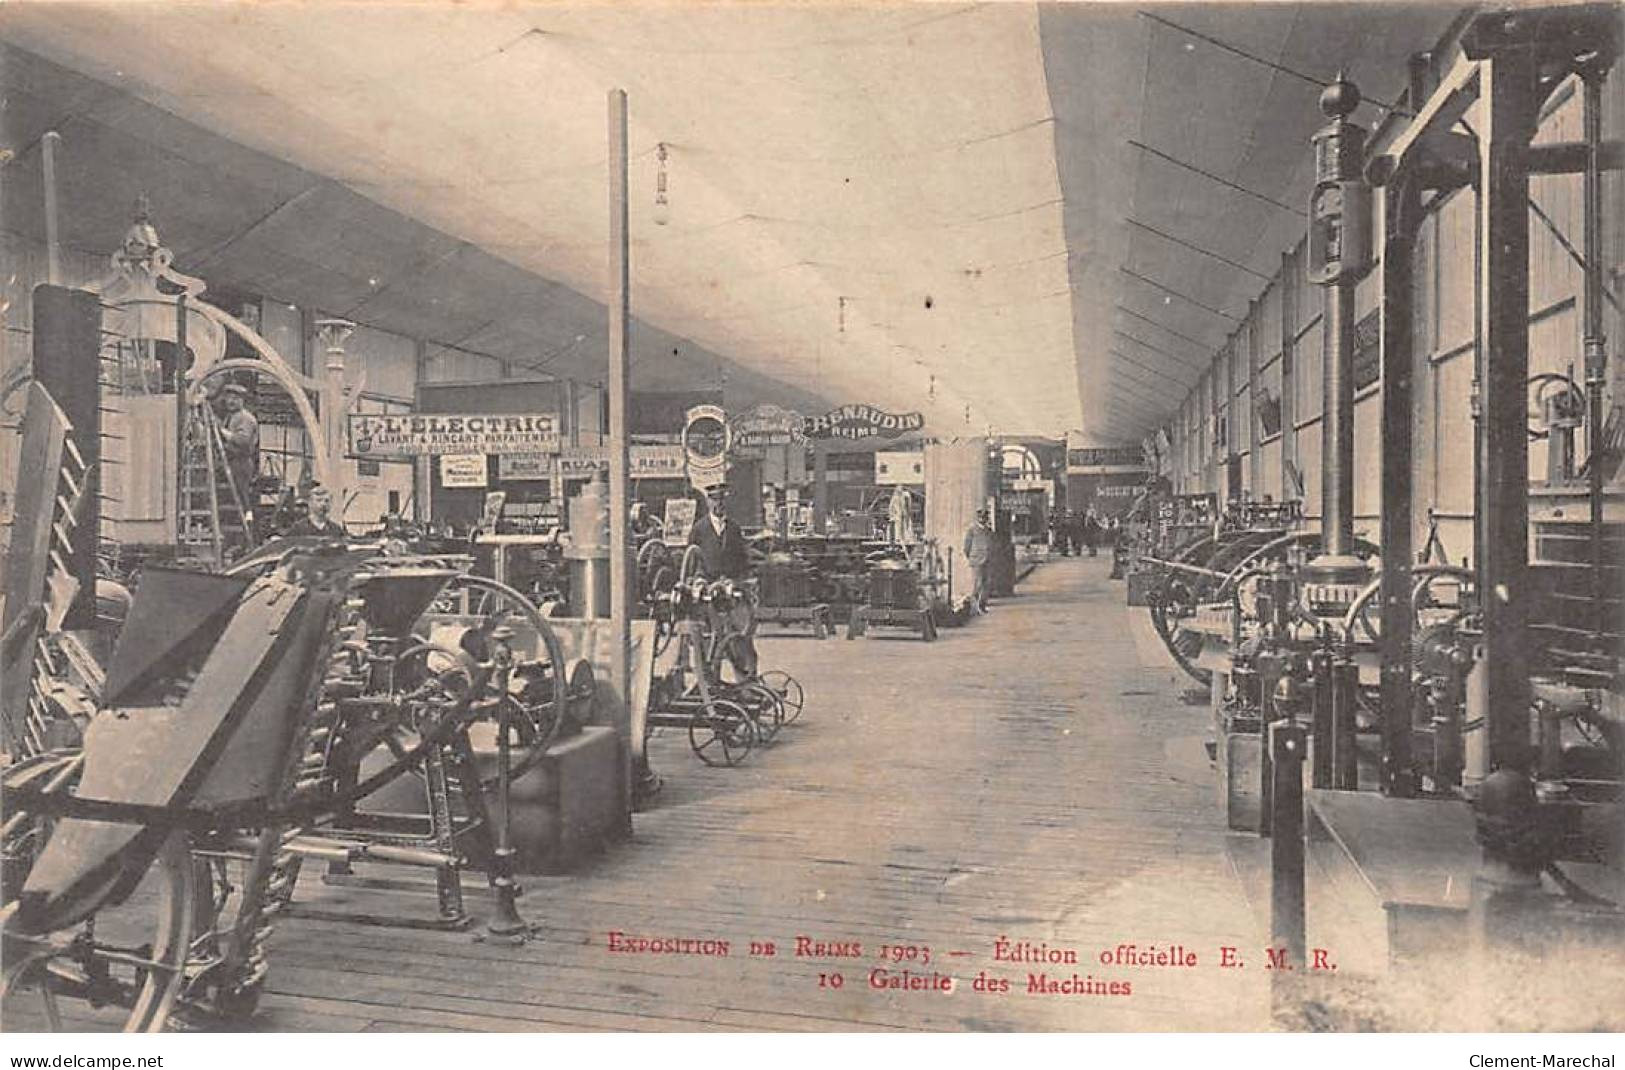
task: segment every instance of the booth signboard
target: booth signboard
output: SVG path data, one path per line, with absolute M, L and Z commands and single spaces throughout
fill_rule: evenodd
M 470 454 L 442 454 L 439 459 L 441 486 L 448 488 L 484 488 L 487 484 L 487 459 L 484 453 L 472 453 Z
M 802 441 L 804 420 L 799 414 L 778 406 L 764 403 L 730 419 L 734 446 L 743 448 L 788 445 Z
M 674 445 L 631 446 L 630 463 L 630 474 L 633 479 L 681 478 L 684 474 L 685 455 L 681 446 Z
M 632 479 L 681 478 L 685 475 L 685 455 L 682 446 L 657 444 L 653 445 L 633 445 L 629 447 L 629 474 Z M 609 446 L 569 446 L 561 449 L 558 455 L 558 466 L 561 475 L 571 478 L 584 478 L 609 464 Z
M 1145 460 L 1141 446 L 1123 447 L 1068 448 L 1067 453 L 1067 470 L 1069 474 L 1088 474 L 1092 475 L 1141 473 L 1145 471 Z
M 559 444 L 556 417 L 547 413 L 515 414 L 466 414 L 462 415 L 351 413 L 347 425 L 351 456 L 374 458 L 405 458 L 429 455 L 462 454 L 505 454 L 555 451 Z
M 608 465 L 608 447 L 600 446 L 568 446 L 561 448 L 556 458 L 558 473 L 565 478 L 587 478 Z
M 498 478 L 502 481 L 534 481 L 551 479 L 555 470 L 554 456 L 549 453 L 533 452 L 498 455 Z
M 668 545 L 681 546 L 686 544 L 689 532 L 696 521 L 698 505 L 697 501 L 691 498 L 671 498 L 666 501 L 662 529 L 664 534 L 663 539 Z
M 564 446 L 556 453 L 523 453 L 498 455 L 498 476 L 500 480 L 546 480 L 557 474 L 569 478 L 587 478 L 608 464 L 608 446 Z M 684 453 L 679 445 L 632 445 L 629 451 L 630 477 L 634 479 L 682 478 L 684 474 Z
M 924 452 L 877 451 L 874 456 L 874 482 L 878 485 L 924 484 L 923 462 Z
M 860 439 L 874 437 L 895 438 L 907 433 L 921 431 L 924 425 L 923 413 L 916 412 L 895 414 L 864 404 L 851 404 L 838 407 L 821 416 L 804 418 L 803 433 L 807 439 Z

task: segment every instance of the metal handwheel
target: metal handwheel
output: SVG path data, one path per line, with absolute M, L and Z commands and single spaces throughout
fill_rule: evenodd
M 486 695 L 485 715 L 495 719 L 494 702 L 501 701 L 510 704 L 511 722 L 520 745 L 532 748 L 532 762 L 554 742 L 567 719 L 572 703 L 579 704 L 583 696 L 570 693 L 570 667 L 565 664 L 562 647 L 537 606 L 517 590 L 489 578 L 463 573 L 448 582 L 443 594 L 455 597 L 465 590 L 477 601 L 478 619 L 458 621 L 470 625 L 459 640 L 459 649 L 479 663 L 494 663 L 506 686 L 503 695 Z M 539 645 L 532 658 L 517 658 L 503 630 L 511 621 L 529 627 Z M 433 631 L 434 617 L 428 613 L 414 628 L 414 632 Z M 511 775 L 517 776 L 530 763 L 522 762 Z

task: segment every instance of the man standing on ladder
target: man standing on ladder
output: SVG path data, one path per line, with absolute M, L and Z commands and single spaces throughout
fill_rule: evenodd
M 241 503 L 245 536 L 251 545 L 256 542 L 253 510 L 258 496 L 253 486 L 258 475 L 260 455 L 260 434 L 257 419 L 246 407 L 247 388 L 242 384 L 232 380 L 223 387 L 222 392 L 225 414 L 221 422 L 221 432 L 227 466 L 233 490 Z

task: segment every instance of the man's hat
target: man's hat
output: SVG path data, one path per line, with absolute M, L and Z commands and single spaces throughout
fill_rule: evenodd
M 246 386 L 239 382 L 235 381 L 228 381 L 222 388 L 222 394 L 235 394 L 246 397 L 248 393 Z

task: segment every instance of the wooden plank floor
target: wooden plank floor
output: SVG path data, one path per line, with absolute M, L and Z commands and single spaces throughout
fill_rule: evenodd
M 1202 749 L 1207 711 L 1180 701 L 1187 681 L 1144 635 L 1103 557 L 1046 563 L 990 615 L 929 645 L 900 632 L 852 642 L 791 637 L 763 640 L 763 664 L 795 672 L 810 696 L 803 719 L 737 769 L 708 769 L 691 756 L 679 731 L 653 740 L 650 754 L 667 783 L 655 809 L 637 816 L 634 837 L 568 877 L 526 878 L 521 910 L 541 927 L 537 940 L 521 948 L 475 942 L 467 933 L 438 933 L 297 918 L 282 921 L 273 939 L 271 988 L 254 1027 L 270 1030 L 1019 1030 L 1256 1029 L 1268 1024 L 1261 932 L 1229 860 L 1214 778 Z M 325 887 L 308 879 L 299 886 L 302 902 L 430 914 L 431 899 Z M 612 953 L 608 933 L 728 941 L 729 956 Z M 1182 946 L 1199 957 L 1194 969 L 1102 965 L 1098 956 L 1120 944 Z M 1131 984 L 1132 995 L 1028 994 L 1029 974 Z M 1075 951 L 1077 964 L 1042 965 L 994 960 L 998 938 Z M 953 993 L 872 988 L 872 969 L 954 977 Z M 859 958 L 796 956 L 797 938 L 862 946 Z M 882 963 L 879 949 L 891 943 L 930 947 L 931 962 Z M 1219 969 L 1219 947 L 1238 947 L 1246 969 Z M 1008 993 L 975 991 L 978 974 L 1009 981 Z M 774 943 L 776 956 L 750 955 L 751 941 Z M 471 900 L 482 919 L 490 904 L 481 890 Z

